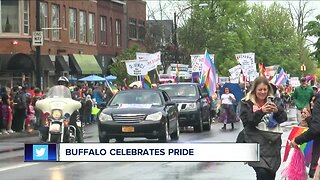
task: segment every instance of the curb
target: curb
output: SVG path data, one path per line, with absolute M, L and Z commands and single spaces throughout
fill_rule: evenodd
M 15 148 L 11 148 L 0 150 L 0 154 L 3 153 L 14 152 L 15 151 L 24 150 L 24 147 L 13 147 Z M 86 135 L 88 136 L 84 136 L 84 140 L 85 139 L 93 137 L 93 135 Z M 34 143 L 39 143 L 37 142 L 36 142 Z
M 0 150 L 0 154 L 3 153 L 14 152 L 15 151 L 24 150 L 24 147 L 17 147 L 13 148 Z
M 4 134 L 0 135 L 0 140 L 11 139 L 23 137 L 32 137 L 39 136 L 39 134 L 40 132 L 36 130 L 32 131 L 31 133 L 21 132 L 8 134 Z

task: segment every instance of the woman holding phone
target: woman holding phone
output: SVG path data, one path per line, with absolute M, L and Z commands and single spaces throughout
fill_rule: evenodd
M 282 141 L 281 140 L 281 136 L 283 132 L 279 124 L 287 120 L 287 115 L 282 104 L 280 98 L 273 98 L 273 91 L 271 85 L 265 77 L 257 77 L 255 80 L 249 92 L 241 102 L 240 111 L 240 117 L 243 123 L 244 127 L 243 131 L 239 135 L 244 142 L 251 143 L 258 143 L 260 146 L 260 162 L 248 162 L 248 166 L 252 166 L 256 173 L 257 180 L 274 180 L 278 169 L 281 163 L 281 153 L 280 153 Z

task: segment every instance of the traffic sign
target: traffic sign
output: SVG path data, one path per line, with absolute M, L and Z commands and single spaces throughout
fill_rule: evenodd
M 41 31 L 35 31 L 33 32 L 32 41 L 32 45 L 35 46 L 43 46 L 43 32 Z

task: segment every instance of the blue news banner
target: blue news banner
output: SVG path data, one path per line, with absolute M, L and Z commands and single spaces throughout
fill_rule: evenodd
M 25 144 L 25 161 L 57 161 L 57 144 Z

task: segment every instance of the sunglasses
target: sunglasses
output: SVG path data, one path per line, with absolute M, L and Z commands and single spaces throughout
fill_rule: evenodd
M 308 112 L 301 112 L 301 114 L 306 114 L 310 112 Z

